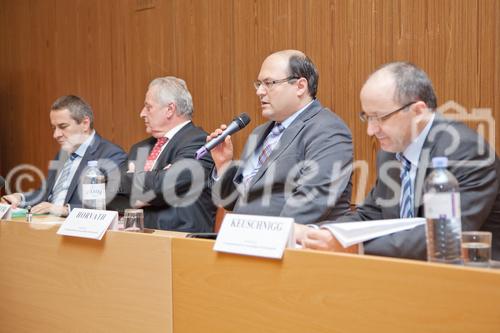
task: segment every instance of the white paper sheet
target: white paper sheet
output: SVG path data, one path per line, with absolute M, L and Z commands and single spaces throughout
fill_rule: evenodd
M 322 228 L 328 228 L 344 248 L 352 245 L 397 232 L 410 229 L 420 225 L 425 224 L 425 218 L 409 218 L 407 219 L 394 219 L 378 220 L 358 222 L 334 223 L 322 225 Z

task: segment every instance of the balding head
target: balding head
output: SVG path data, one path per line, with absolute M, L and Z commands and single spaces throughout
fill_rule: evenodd
M 395 81 L 393 75 L 388 71 L 384 69 L 380 69 L 373 73 L 367 80 L 363 86 L 361 90 L 360 95 L 361 100 L 372 99 L 380 99 L 381 95 L 389 96 L 391 102 L 398 102 L 392 97 L 395 96 Z
M 310 97 L 314 99 L 316 98 L 319 76 L 317 69 L 309 57 L 308 57 L 302 52 L 298 50 L 293 50 L 282 50 L 274 53 L 267 57 L 266 60 L 270 58 L 275 58 L 282 60 L 284 65 L 286 63 L 287 72 L 289 77 L 304 78 L 308 81 L 308 93 Z
M 256 84 L 257 94 L 261 101 L 263 116 L 271 120 L 282 122 L 291 115 L 299 110 L 309 103 L 315 98 L 317 89 L 318 75 L 316 68 L 309 58 L 299 51 L 295 50 L 284 50 L 272 54 L 265 59 L 261 67 Z
M 383 150 L 389 152 L 403 152 L 409 145 L 422 131 L 432 116 L 432 110 L 436 105 L 436 99 L 430 81 L 422 70 L 409 63 L 396 62 L 382 66 L 369 76 L 360 93 L 360 99 L 363 112 L 363 117 L 367 123 L 367 134 L 377 138 Z
M 371 74 L 362 90 L 362 94 L 365 86 L 375 85 L 379 85 L 380 89 L 385 88 L 393 90 L 393 95 L 394 101 L 402 105 L 415 101 L 421 101 L 425 103 L 429 109 L 435 109 L 437 106 L 437 100 L 432 83 L 425 72 L 415 65 L 407 62 L 393 62 L 384 65 Z

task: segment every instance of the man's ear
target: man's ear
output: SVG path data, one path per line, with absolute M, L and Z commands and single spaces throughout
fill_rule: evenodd
M 308 83 L 307 79 L 303 78 L 299 78 L 298 80 L 297 78 L 297 89 L 298 87 L 297 94 L 298 96 L 302 97 L 303 95 L 308 93 Z
M 172 102 L 166 105 L 165 108 L 166 115 L 168 119 L 172 118 L 174 116 L 176 112 L 176 104 Z
M 420 115 L 427 111 L 429 109 L 426 103 L 422 101 L 417 101 L 413 106 L 414 109 L 416 113 L 416 115 Z
M 86 132 L 90 132 L 91 128 L 90 130 L 90 118 L 87 116 L 86 115 L 80 123 L 84 125 L 84 131 Z

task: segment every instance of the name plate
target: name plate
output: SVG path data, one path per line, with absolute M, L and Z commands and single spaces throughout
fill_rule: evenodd
M 57 232 L 57 234 L 61 235 L 86 238 L 101 240 L 111 223 L 115 222 L 116 224 L 118 217 L 118 213 L 115 211 L 98 210 L 75 208 L 70 213 Z
M 0 219 L 10 219 L 11 217 L 11 206 L 6 204 L 0 204 Z
M 226 214 L 224 218 L 213 249 L 217 251 L 230 253 L 279 259 L 283 257 L 284 249 L 288 246 L 293 247 L 293 232 L 294 218 L 288 218 L 264 216 L 233 214 Z

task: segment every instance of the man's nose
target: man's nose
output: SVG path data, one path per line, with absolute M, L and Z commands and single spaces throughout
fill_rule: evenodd
M 61 136 L 61 130 L 57 128 L 55 128 L 53 134 L 53 138 L 56 139 Z
M 367 133 L 369 136 L 373 136 L 374 135 L 378 132 L 380 128 L 378 123 L 375 121 L 368 121 L 367 129 Z
M 266 96 L 267 91 L 264 86 L 264 84 L 262 84 L 257 88 L 256 93 L 256 95 L 260 97 L 264 96 L 265 94 Z

